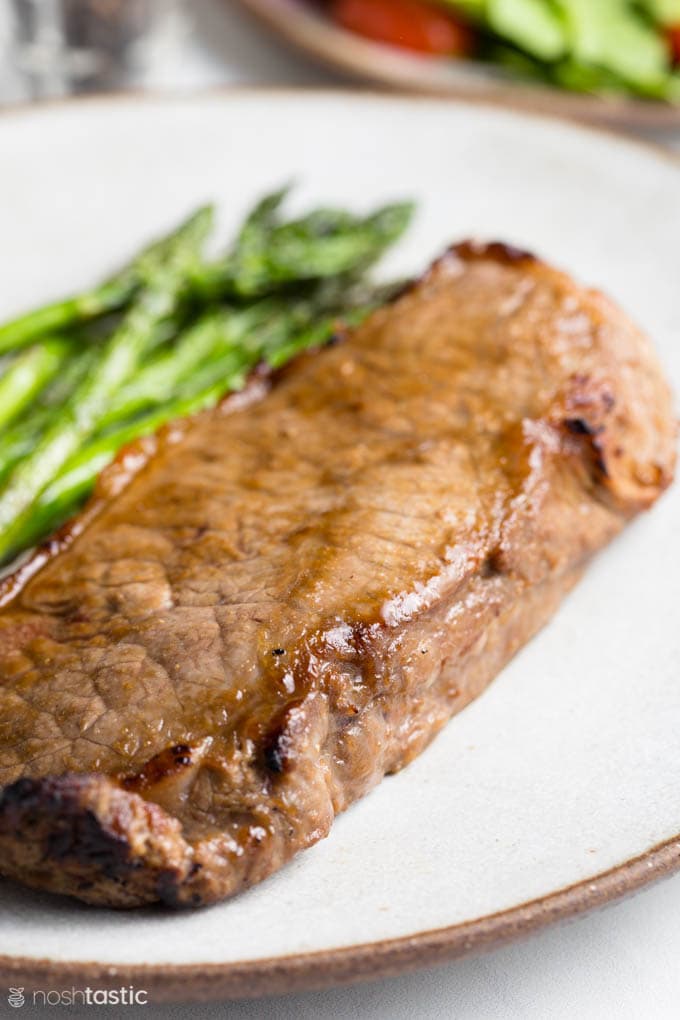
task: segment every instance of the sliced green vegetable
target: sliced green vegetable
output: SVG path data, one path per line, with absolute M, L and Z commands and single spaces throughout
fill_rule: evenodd
M 662 25 L 680 25 L 680 0 L 639 0 L 638 6 L 644 10 L 652 20 Z
M 668 49 L 660 33 L 635 12 L 627 0 L 560 0 L 568 27 L 570 44 L 570 57 L 572 65 L 599 68 L 615 76 L 639 90 L 656 89 L 667 78 L 669 61 Z
M 502 65 L 526 78 L 543 79 L 573 90 L 600 93 L 627 93 L 680 103 L 678 72 L 673 69 L 673 29 L 680 30 L 680 0 L 439 0 L 443 4 L 466 15 L 478 28 L 478 57 Z
M 550 0 L 488 0 L 487 16 L 489 25 L 498 35 L 512 42 L 533 56 L 545 61 L 556 61 L 568 53 L 568 42 L 564 24 L 558 11 Z

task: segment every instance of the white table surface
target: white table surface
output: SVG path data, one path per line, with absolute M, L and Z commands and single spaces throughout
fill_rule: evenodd
M 391 1020 L 609 1020 L 680 1020 L 680 875 L 595 914 L 556 926 L 517 944 L 433 970 L 350 988 L 233 1004 L 150 1006 L 133 1011 L 152 1020 L 210 1020 L 227 1016 L 232 1020 Z M 153 68 L 141 83 L 154 88 L 191 89 L 224 84 L 244 83 L 333 86 L 343 81 L 277 46 L 226 0 L 183 0 L 186 9 L 192 11 L 192 23 L 180 42 L 180 59 Z M 22 82 L 6 59 L 0 59 L 0 105 L 26 99 Z M 651 138 L 680 150 L 680 135 L 658 135 Z M 92 1015 L 89 1010 L 69 1010 L 70 1018 Z M 7 27 L 0 6 L 0 39 Z M 0 989 L 0 1008 L 4 1008 L 4 993 Z

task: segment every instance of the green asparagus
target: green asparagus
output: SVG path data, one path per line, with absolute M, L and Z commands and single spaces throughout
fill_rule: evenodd
M 55 336 L 19 354 L 9 365 L 0 378 L 0 429 L 4 428 L 22 413 L 34 400 L 59 370 L 72 349 L 72 345 L 65 339 Z
M 128 270 L 92 290 L 79 295 L 58 301 L 20 316 L 0 327 L 0 354 L 21 348 L 50 333 L 66 330 L 74 325 L 88 321 L 106 313 L 119 309 L 131 299 L 139 281 L 134 272 Z
M 281 212 L 288 189 L 281 189 L 260 201 L 246 218 L 229 253 L 216 263 L 205 262 L 201 251 L 211 218 L 211 210 L 202 210 L 178 230 L 145 249 L 124 271 L 91 292 L 32 312 L 0 328 L 0 355 L 32 344 L 31 349 L 13 354 L 0 378 L 0 563 L 42 538 L 66 519 L 90 492 L 98 474 L 123 445 L 171 420 L 214 405 L 229 391 L 240 388 L 260 360 L 277 368 L 303 349 L 325 343 L 341 321 L 352 325 L 394 293 L 394 286 L 376 287 L 366 281 L 365 272 L 405 229 L 413 212 L 410 203 L 388 206 L 365 218 L 340 210 L 323 208 L 290 222 Z M 64 337 L 49 335 L 57 324 L 65 330 Z
M 364 273 L 403 234 L 411 220 L 414 208 L 412 203 L 400 203 L 387 206 L 367 218 L 360 219 L 332 210 L 320 210 L 303 219 L 281 224 L 248 234 L 246 244 L 243 237 L 233 253 L 219 263 L 202 267 L 194 284 L 204 294 L 249 299 L 286 290 L 290 285 L 343 275 Z
M 87 446 L 67 464 L 64 470 L 39 496 L 30 512 L 18 519 L 0 557 L 6 560 L 31 546 L 59 527 L 75 512 L 92 490 L 99 474 L 114 458 L 121 448 L 135 440 L 155 432 L 166 423 L 175 419 L 192 415 L 216 405 L 227 390 L 240 388 L 245 378 L 237 372 L 231 380 L 223 378 L 197 393 L 176 399 L 129 425 L 105 436 Z
M 128 304 L 143 283 L 151 266 L 161 266 L 172 250 L 175 242 L 174 232 L 145 247 L 131 263 L 101 284 L 80 294 L 57 301 L 26 313 L 0 326 L 0 355 L 32 343 L 35 339 L 54 332 L 64 332 L 78 325 L 89 322 L 107 313 L 118 311 Z
M 133 379 L 113 397 L 99 426 L 100 430 L 131 417 L 147 407 L 160 404 L 170 399 L 181 383 L 200 367 L 206 360 L 214 358 L 226 350 L 245 344 L 250 333 L 256 333 L 258 328 L 271 314 L 271 302 L 265 301 L 244 310 L 222 309 L 204 313 L 196 323 L 181 335 L 171 349 L 162 352 L 143 366 Z
M 21 348 L 50 333 L 69 330 L 77 325 L 89 322 L 107 313 L 118 311 L 126 306 L 139 288 L 150 258 L 162 261 L 173 242 L 174 235 L 170 234 L 145 247 L 130 264 L 100 284 L 87 291 L 56 301 L 18 316 L 0 326 L 0 355 Z M 266 197 L 258 203 L 246 220 L 239 236 L 239 243 L 247 247 L 253 234 L 263 237 L 276 220 L 276 213 L 289 189 L 285 188 Z
M 30 515 L 32 504 L 69 458 L 92 433 L 103 416 L 109 399 L 131 376 L 138 366 L 150 337 L 159 323 L 173 315 L 185 287 L 188 274 L 200 257 L 202 246 L 212 223 L 212 209 L 204 208 L 194 215 L 178 230 L 162 264 L 150 251 L 140 262 L 139 269 L 143 287 L 120 326 L 102 349 L 101 356 L 91 373 L 81 382 L 32 452 L 16 467 L 0 497 L 0 561 L 16 546 L 15 533 L 22 528 L 26 515 Z
M 0 430 L 0 491 L 17 463 L 35 448 L 40 439 L 52 422 L 57 411 L 67 400 L 81 380 L 90 372 L 98 352 L 93 349 L 88 348 L 79 352 L 64 362 L 60 371 L 48 386 L 41 393 L 30 409 L 28 409 L 7 428 Z

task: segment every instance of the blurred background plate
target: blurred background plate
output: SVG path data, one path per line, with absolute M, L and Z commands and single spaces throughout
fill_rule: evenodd
M 434 95 L 447 95 L 474 100 L 486 100 L 512 107 L 553 114 L 600 123 L 662 129 L 680 128 L 680 107 L 661 102 L 622 97 L 602 97 L 576 93 L 548 86 L 519 80 L 500 68 L 470 60 L 420 56 L 398 48 L 372 42 L 337 27 L 307 0 L 235 0 L 288 43 L 324 64 L 361 80 L 394 88 Z

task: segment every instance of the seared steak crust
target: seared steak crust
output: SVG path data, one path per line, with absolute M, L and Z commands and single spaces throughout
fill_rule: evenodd
M 94 499 L 78 521 L 0 588 L 0 871 L 31 885 L 114 906 L 208 904 L 262 879 L 300 850 L 326 835 L 336 814 L 419 753 L 448 719 L 482 691 L 514 653 L 546 622 L 591 556 L 672 481 L 675 429 L 669 392 L 647 340 L 613 305 L 529 256 L 500 245 L 453 248 L 422 280 L 336 347 L 298 359 L 272 383 L 257 379 L 245 394 L 130 449 L 102 477 Z

